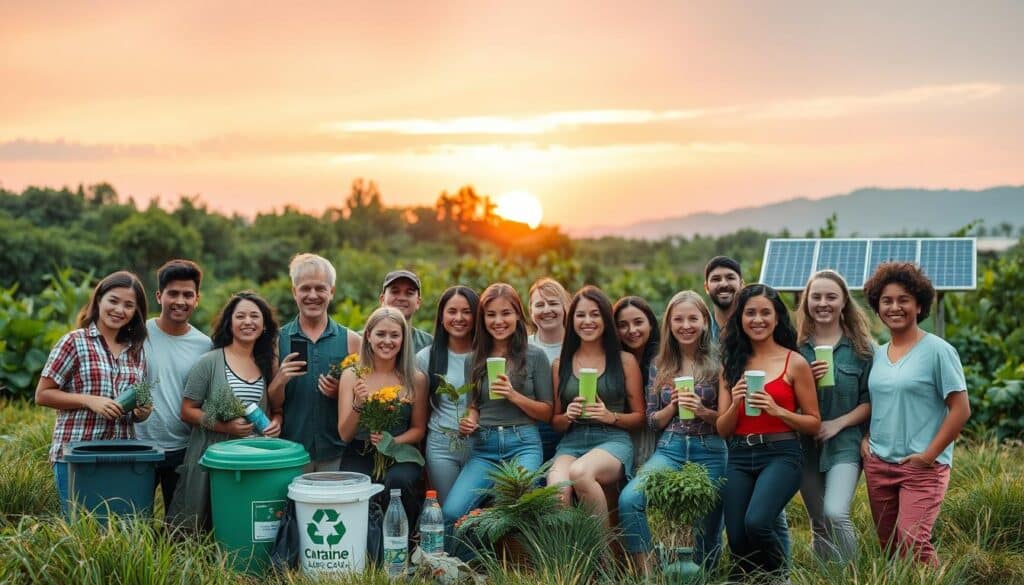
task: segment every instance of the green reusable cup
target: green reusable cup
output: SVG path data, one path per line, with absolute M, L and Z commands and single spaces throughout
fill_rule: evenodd
M 506 372 L 506 359 L 502 357 L 490 357 L 486 359 L 487 367 L 489 387 L 492 387 L 499 375 L 504 375 Z M 489 398 L 492 400 L 496 400 L 505 399 L 505 397 L 494 393 L 493 391 L 489 391 Z
M 832 387 L 835 385 L 834 366 L 834 353 L 833 346 L 827 345 L 822 345 L 814 347 L 816 360 L 828 362 L 828 370 L 824 376 L 816 382 L 819 388 L 826 387 Z
M 685 392 L 694 393 L 694 378 L 691 376 L 681 376 L 674 378 L 674 386 L 680 393 Z M 678 407 L 678 415 L 681 420 L 691 420 L 695 418 L 695 413 L 679 404 Z
M 597 374 L 597 369 L 593 368 L 581 368 L 579 375 L 579 396 L 584 397 L 584 407 L 596 403 Z M 584 418 L 587 416 L 585 411 L 581 413 L 580 418 Z
M 758 416 L 762 413 L 760 408 L 750 406 L 749 402 L 752 395 L 756 392 L 764 392 L 764 388 L 766 373 L 760 370 L 748 370 L 744 374 L 747 384 L 745 407 L 745 414 L 748 416 Z

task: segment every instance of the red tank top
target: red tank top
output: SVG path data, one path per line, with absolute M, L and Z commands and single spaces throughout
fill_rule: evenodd
M 763 412 L 758 416 L 746 416 L 745 409 L 742 405 L 738 412 L 738 419 L 735 434 L 740 435 L 777 433 L 793 431 L 793 429 L 780 419 Z M 782 408 L 795 412 L 796 408 L 795 392 L 792 384 L 786 381 L 785 374 L 788 369 L 789 359 L 793 352 L 788 352 L 783 372 L 775 379 L 765 383 L 764 389 L 775 401 Z

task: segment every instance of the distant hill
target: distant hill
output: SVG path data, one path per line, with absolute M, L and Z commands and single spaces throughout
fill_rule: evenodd
M 979 191 L 961 190 L 888 189 L 864 188 L 845 194 L 818 199 L 798 198 L 764 206 L 745 208 L 722 213 L 701 213 L 672 218 L 646 221 L 618 227 L 600 227 L 572 234 L 576 237 L 594 237 L 612 235 L 635 238 L 655 239 L 671 235 L 724 235 L 746 227 L 775 232 L 788 228 L 795 237 L 822 227 L 829 216 L 835 212 L 838 217 L 838 235 L 870 237 L 883 235 L 927 231 L 935 235 L 944 235 L 975 219 L 982 219 L 989 231 L 1006 221 L 1016 229 L 1024 225 L 1024 186 L 1004 186 Z

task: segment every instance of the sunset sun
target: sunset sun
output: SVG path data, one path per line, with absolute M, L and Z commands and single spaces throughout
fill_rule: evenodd
M 525 223 L 531 228 L 535 228 L 540 225 L 543 215 L 543 209 L 538 199 L 530 193 L 525 191 L 512 191 L 499 196 L 496 201 L 496 214 L 507 220 Z

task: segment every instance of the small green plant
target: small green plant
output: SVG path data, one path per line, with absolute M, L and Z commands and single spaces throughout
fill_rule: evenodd
M 469 382 L 457 388 L 446 379 L 446 377 L 440 374 L 435 374 L 439 379 L 439 383 L 437 388 L 435 394 L 449 398 L 454 404 L 456 409 L 456 420 L 459 421 L 463 418 L 461 411 L 461 398 L 473 390 L 474 384 Z M 460 433 L 458 428 L 441 427 L 441 431 L 449 438 L 449 450 L 461 452 L 466 450 L 467 444 L 467 438 Z
M 245 416 L 245 405 L 234 394 L 229 386 L 222 386 L 213 391 L 206 409 L 206 416 L 214 418 L 214 422 L 219 421 L 223 422 L 228 421 Z
M 680 470 L 662 469 L 642 475 L 641 490 L 647 500 L 647 509 L 649 514 L 655 514 L 675 528 L 669 535 L 675 541 L 669 545 L 692 547 L 694 537 L 693 526 L 714 508 L 719 499 L 720 482 L 712 481 L 704 465 L 688 462 Z
M 569 482 L 537 487 L 550 466 L 550 462 L 532 471 L 521 466 L 516 458 L 499 464 L 488 474 L 494 485 L 484 491 L 492 501 L 492 505 L 485 509 L 473 510 L 455 524 L 460 534 L 472 535 L 480 539 L 487 545 L 492 546 L 505 536 L 520 533 L 525 529 L 535 529 L 541 526 L 549 526 L 562 520 L 567 511 L 561 502 L 559 490 Z

